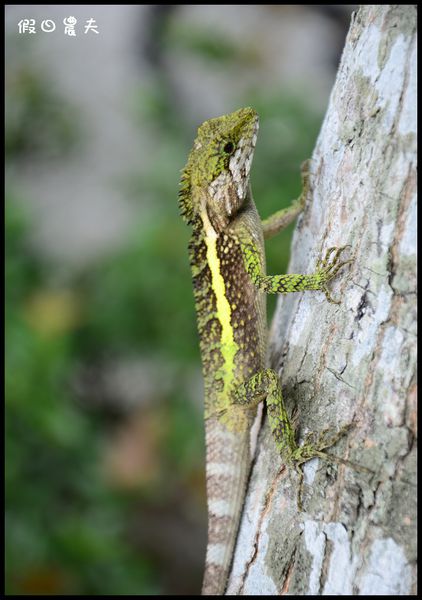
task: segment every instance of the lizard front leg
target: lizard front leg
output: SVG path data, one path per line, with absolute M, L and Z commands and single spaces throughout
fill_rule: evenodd
M 319 290 L 324 292 L 328 301 L 331 303 L 339 304 L 341 302 L 332 298 L 327 287 L 327 283 L 334 278 L 340 269 L 347 264 L 353 262 L 352 258 L 341 262 L 340 256 L 347 245 L 338 248 L 332 247 L 327 250 L 324 256 L 318 259 L 315 272 L 307 275 L 299 274 L 265 275 L 262 269 L 259 250 L 254 241 L 245 236 L 246 241 L 242 241 L 242 235 L 240 239 L 242 253 L 245 267 L 254 285 L 266 293 L 287 293 L 311 290 Z
M 250 246 L 254 245 L 249 243 L 244 246 L 244 258 L 247 265 L 249 265 L 248 271 L 254 283 L 267 293 L 286 293 L 295 291 L 320 290 L 324 292 L 328 301 L 332 303 L 340 303 L 331 297 L 326 283 L 336 275 L 340 268 L 352 260 L 340 262 L 340 254 L 347 246 L 338 248 L 334 247 L 328 249 L 324 257 L 319 258 L 316 265 L 317 269 L 315 273 L 310 275 L 294 275 L 260 276 L 260 264 L 257 249 Z M 290 207 L 278 211 L 262 222 L 264 238 L 268 239 L 281 231 L 295 219 L 304 208 L 306 198 L 310 188 L 309 177 L 310 160 L 306 160 L 301 164 L 302 190 L 300 197 L 294 201 Z M 248 242 L 252 239 L 248 236 Z
M 282 209 L 276 212 L 262 222 L 262 226 L 264 237 L 267 240 L 277 234 L 294 221 L 295 218 L 301 213 L 304 208 L 306 199 L 309 189 L 309 166 L 310 160 L 305 160 L 301 166 L 302 190 L 300 197 L 292 202 L 291 206 Z

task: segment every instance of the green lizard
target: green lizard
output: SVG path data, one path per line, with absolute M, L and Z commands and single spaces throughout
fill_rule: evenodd
M 206 460 L 208 515 L 208 543 L 202 594 L 224 594 L 234 549 L 251 461 L 250 452 L 250 430 L 255 418 L 258 403 L 265 399 L 269 423 L 283 463 L 296 467 L 316 456 L 328 457 L 322 451 L 335 443 L 343 431 L 329 439 L 324 433 L 312 444 L 309 438 L 299 447 L 284 405 L 278 376 L 266 363 L 267 337 L 265 294 L 321 290 L 332 303 L 327 284 L 349 260 L 340 261 L 343 248 L 330 248 L 317 263 L 316 272 L 309 274 L 265 275 L 264 238 L 276 234 L 302 211 L 306 192 L 289 209 L 281 210 L 262 223 L 251 195 L 249 176 L 258 130 L 258 115 L 254 109 L 244 108 L 228 115 L 208 120 L 201 125 L 182 175 L 179 196 L 181 215 L 192 228 L 189 250 L 198 323 L 205 389 Z

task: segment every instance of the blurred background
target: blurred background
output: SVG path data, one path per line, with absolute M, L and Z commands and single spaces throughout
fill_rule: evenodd
M 287 204 L 300 193 L 300 163 L 311 155 L 328 101 L 354 5 L 246 5 L 242 6 L 158 5 L 10 5 L 6 7 L 6 573 L 8 594 L 194 594 L 200 591 L 206 540 L 206 512 L 201 369 L 187 250 L 189 232 L 179 216 L 177 201 L 179 177 L 198 126 L 206 119 L 251 105 L 260 113 L 261 127 L 251 176 L 255 200 L 262 218 Z M 268 272 L 284 272 L 287 267 L 291 228 L 268 245 Z M 74 16 L 75 36 L 65 35 L 63 20 Z M 24 30 L 24 19 L 35 19 L 35 34 Z M 276 300 L 270 299 L 270 316 Z

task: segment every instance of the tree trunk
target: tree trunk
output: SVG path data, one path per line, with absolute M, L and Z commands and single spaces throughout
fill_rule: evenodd
M 335 84 L 311 164 L 311 189 L 304 214 L 300 218 L 294 235 L 290 273 L 312 273 L 318 256 L 329 247 L 350 244 L 348 251 L 354 262 L 344 267 L 330 287 L 333 296 L 341 298 L 341 305 L 329 304 L 321 292 L 307 292 L 280 298 L 272 329 L 272 365 L 279 373 L 287 409 L 297 409 L 298 434 L 301 441 L 306 433 L 353 422 L 353 427 L 329 452 L 371 469 L 373 475 L 315 458 L 304 466 L 303 513 L 297 507 L 298 474 L 282 465 L 265 419 L 261 430 L 227 593 L 236 595 L 265 594 L 416 594 L 416 456 L 416 189 L 416 9 L 414 5 L 365 5 L 354 15 Z

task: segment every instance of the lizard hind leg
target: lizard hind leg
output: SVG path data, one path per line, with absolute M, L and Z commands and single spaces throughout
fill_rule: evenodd
M 255 406 L 261 401 L 266 399 L 269 424 L 275 440 L 276 445 L 283 458 L 287 463 L 291 463 L 291 458 L 298 449 L 295 439 L 294 430 L 292 426 L 287 412 L 284 405 L 280 384 L 277 374 L 273 369 L 268 368 L 258 372 L 249 379 L 238 387 L 235 394 L 234 403 L 244 405 Z
M 337 431 L 330 429 L 325 429 L 320 433 L 309 432 L 300 446 L 296 443 L 294 430 L 284 405 L 279 379 L 275 371 L 271 369 L 266 369 L 259 372 L 237 388 L 234 400 L 235 404 L 253 407 L 265 398 L 266 400 L 269 423 L 277 448 L 286 464 L 294 467 L 299 477 L 299 483 L 297 501 L 299 510 L 302 510 L 302 498 L 304 481 L 302 467 L 305 462 L 318 457 L 330 462 L 341 463 L 360 471 L 371 472 L 370 470 L 327 453 L 324 451 L 334 445 L 351 428 L 349 424 L 342 427 Z

